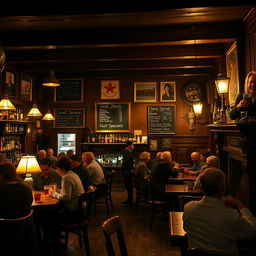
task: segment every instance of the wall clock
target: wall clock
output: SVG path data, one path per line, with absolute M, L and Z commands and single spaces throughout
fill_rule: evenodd
M 181 97 L 185 103 L 191 105 L 196 102 L 201 101 L 202 101 L 203 97 L 203 90 L 201 84 L 196 81 L 189 81 L 187 82 L 186 82 L 181 91 Z

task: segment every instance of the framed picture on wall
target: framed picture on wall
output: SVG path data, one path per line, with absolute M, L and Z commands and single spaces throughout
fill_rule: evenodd
M 135 82 L 134 85 L 134 102 L 156 102 L 156 82 Z
M 15 85 L 15 73 L 13 72 L 7 71 L 6 70 L 5 75 L 3 90 L 3 94 L 4 94 L 10 97 L 15 97 L 16 86 Z
M 157 139 L 150 139 L 149 142 L 149 150 L 152 151 L 157 151 L 158 149 L 158 143 Z
M 102 80 L 101 83 L 101 99 L 120 99 L 120 93 L 119 80 Z
M 176 85 L 175 81 L 171 81 L 169 82 L 161 82 L 160 85 L 160 101 L 163 102 L 175 102 L 176 100 Z
M 226 63 L 227 77 L 231 78 L 230 79 L 229 86 L 228 100 L 229 98 L 229 104 L 231 107 L 234 106 L 236 98 L 239 93 L 239 74 L 238 59 L 237 44 L 238 43 L 234 42 L 226 54 Z
M 181 93 L 181 97 L 186 104 L 191 105 L 196 102 L 204 100 L 203 99 L 203 95 L 204 95 L 203 91 L 203 87 L 201 85 L 198 81 L 193 81 L 193 80 L 191 81 L 187 81 L 182 88 Z
M 27 100 L 31 101 L 32 99 L 32 79 L 28 74 L 22 73 L 21 74 L 20 91 L 20 99 Z

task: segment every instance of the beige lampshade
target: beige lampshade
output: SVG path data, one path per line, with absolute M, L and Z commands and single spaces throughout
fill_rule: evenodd
M 55 120 L 55 119 L 51 113 L 50 112 L 49 110 L 42 119 L 42 120 L 46 120 L 50 121 L 51 120 Z
M 42 85 L 51 87 L 55 87 L 60 86 L 60 83 L 58 79 L 56 78 L 53 70 L 52 69 L 49 73 L 48 77 L 43 81 Z
M 3 98 L 0 102 L 0 110 L 13 110 L 17 109 L 15 107 L 8 98 Z
M 198 103 L 193 103 L 193 108 L 194 112 L 197 117 L 201 116 L 202 112 L 202 110 L 203 104 L 200 102 L 196 102 Z
M 39 165 L 35 157 L 36 156 L 23 156 L 20 161 L 16 170 L 16 173 L 19 174 L 26 174 L 37 173 L 41 172 L 40 166 Z
M 41 112 L 39 110 L 36 105 L 37 104 L 33 104 L 33 106 L 27 115 L 27 116 L 34 117 L 38 117 L 42 116 Z

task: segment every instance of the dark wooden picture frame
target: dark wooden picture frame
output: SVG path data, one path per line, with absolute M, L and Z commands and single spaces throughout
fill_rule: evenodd
M 72 108 L 74 109 L 68 108 L 61 108 L 57 109 L 54 109 L 54 117 L 55 115 L 54 126 L 56 128 L 84 128 L 85 126 L 85 113 L 84 109 L 78 108 Z
M 130 132 L 131 120 L 131 106 L 130 102 L 96 102 L 95 105 L 95 128 L 96 132 Z
M 32 77 L 29 75 L 25 73 L 21 73 L 20 78 L 20 99 L 25 100 L 32 101 Z
M 16 83 L 15 83 L 16 81 L 15 72 L 10 71 L 6 71 L 5 74 L 3 85 L 3 95 L 7 95 L 9 97 L 15 97 L 16 95 Z
M 75 79 L 60 79 L 60 83 L 61 85 L 57 87 L 55 87 L 54 92 L 54 102 L 68 102 L 70 103 L 81 102 L 82 104 L 83 100 L 83 79 L 73 78 Z

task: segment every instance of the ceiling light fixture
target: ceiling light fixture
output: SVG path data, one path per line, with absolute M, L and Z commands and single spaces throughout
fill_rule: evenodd
M 29 117 L 40 117 L 43 115 L 41 113 L 37 107 L 36 103 L 35 105 L 34 103 L 31 109 L 27 115 Z
M 42 85 L 50 87 L 55 87 L 60 86 L 60 83 L 58 79 L 56 78 L 53 70 L 52 69 L 49 73 L 48 77 L 46 78 L 42 84 Z

